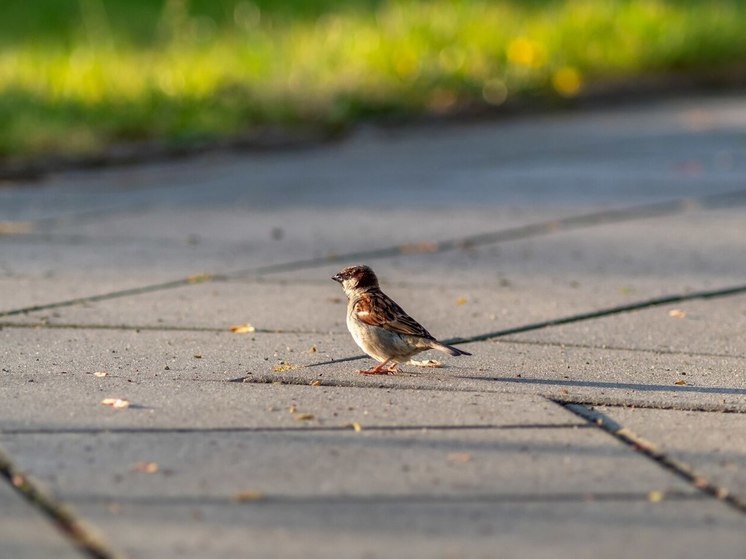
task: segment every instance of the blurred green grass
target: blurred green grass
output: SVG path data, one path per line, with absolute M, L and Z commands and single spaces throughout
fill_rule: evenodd
M 578 95 L 593 82 L 664 72 L 697 72 L 746 62 L 746 3 L 734 0 L 696 1 L 688 0 L 345 0 L 3 0 L 0 32 L 0 158 L 15 158 L 57 153 L 98 153 L 114 143 L 153 139 L 179 144 L 248 132 L 264 126 L 336 128 L 369 116 L 456 112 L 474 104 L 499 105 L 509 100 L 531 98 L 545 102 Z

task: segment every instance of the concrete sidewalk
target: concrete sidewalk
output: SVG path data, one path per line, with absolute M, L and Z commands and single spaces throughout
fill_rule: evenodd
M 0 558 L 79 557 L 182 558 L 229 557 L 530 557 L 535 558 L 740 557 L 746 543 L 746 99 L 702 98 L 610 110 L 490 123 L 388 131 L 366 130 L 343 144 L 296 152 L 211 156 L 189 162 L 55 176 L 39 185 L 4 185 L 0 190 L 0 474 Z M 408 367 L 397 376 L 369 377 L 356 374 L 373 363 L 360 355 L 345 327 L 345 301 L 330 276 L 345 264 L 363 262 L 376 269 L 385 290 L 437 337 L 464 344 L 474 357 L 442 358 L 443 368 Z M 106 398 L 124 399 L 130 406 L 119 410 L 100 404 Z M 229 328 L 247 323 L 256 331 L 238 335 Z

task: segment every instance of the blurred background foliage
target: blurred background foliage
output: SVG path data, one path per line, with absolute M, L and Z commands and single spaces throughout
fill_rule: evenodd
M 442 114 L 530 99 L 543 104 L 577 96 L 594 84 L 661 73 L 692 73 L 743 66 L 746 61 L 746 2 L 731 0 L 338 0 L 2 0 L 0 23 L 0 160 L 56 153 L 92 154 L 122 142 L 154 140 L 180 144 L 245 133 L 265 126 L 335 128 L 377 115 Z

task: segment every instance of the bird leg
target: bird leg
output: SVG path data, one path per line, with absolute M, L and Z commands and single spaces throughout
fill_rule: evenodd
M 363 370 L 357 371 L 361 374 L 368 375 L 386 375 L 395 374 L 398 365 L 393 359 L 389 359 L 368 370 Z

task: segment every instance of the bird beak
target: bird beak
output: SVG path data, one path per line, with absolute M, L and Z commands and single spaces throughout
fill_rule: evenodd
M 344 282 L 343 281 L 343 279 L 339 273 L 331 277 L 331 279 L 340 283 Z

